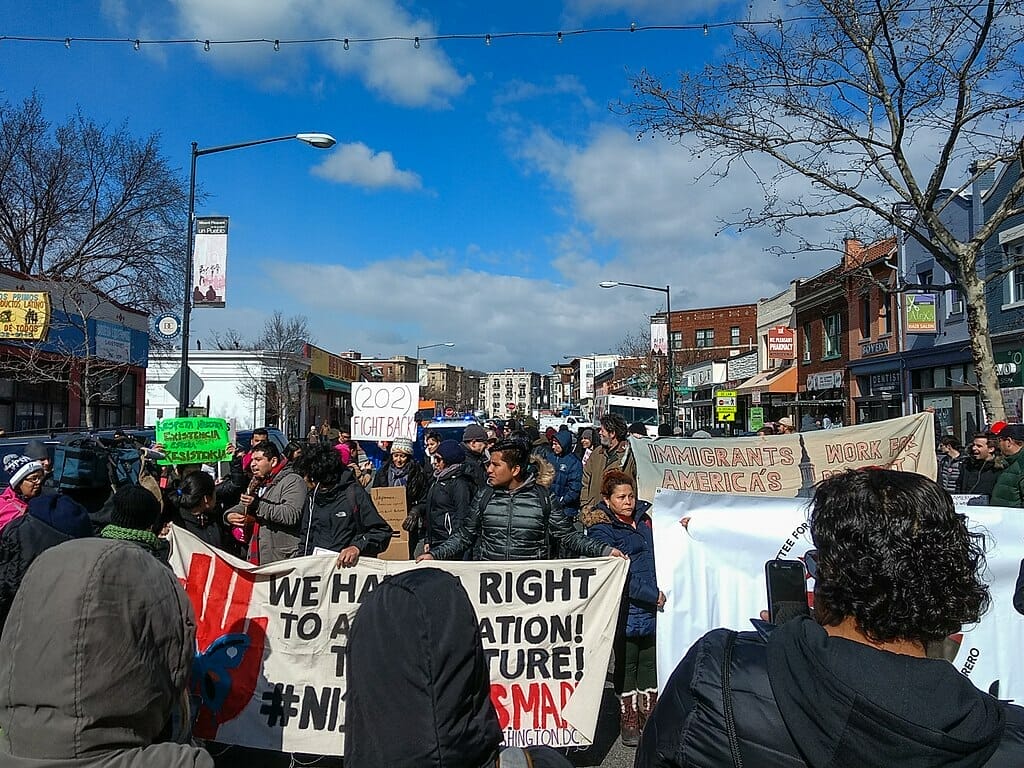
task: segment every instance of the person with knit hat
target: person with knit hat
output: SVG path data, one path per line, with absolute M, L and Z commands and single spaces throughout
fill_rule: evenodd
M 424 546 L 414 551 L 417 556 L 442 543 L 459 527 L 468 514 L 476 490 L 474 481 L 466 471 L 464 464 L 466 453 L 462 445 L 454 440 L 444 440 L 438 446 L 431 458 L 434 471 L 434 482 L 426 495 L 424 516 L 425 530 L 421 542 Z
M 32 562 L 45 550 L 72 539 L 93 536 L 93 527 L 87 509 L 66 495 L 49 494 L 37 496 L 30 500 L 25 514 L 15 519 L 0 532 L 0 629 L 2 629 L 20 583 Z
M 164 540 L 159 538 L 155 531 L 161 515 L 161 503 L 151 492 L 140 486 L 126 484 L 114 494 L 110 522 L 100 532 L 101 538 L 133 542 L 145 549 L 166 564 L 169 554 L 169 544 Z
M 485 468 L 489 459 L 487 448 L 488 433 L 481 425 L 473 423 L 467 426 L 463 433 L 462 440 L 465 452 L 464 465 L 464 471 L 474 483 L 474 491 L 478 491 L 487 484 L 487 476 Z
M 372 487 L 405 487 L 407 516 L 401 527 L 409 533 L 408 548 L 410 560 L 414 557 L 414 552 L 424 527 L 422 521 L 426 496 L 430 483 L 425 471 L 413 458 L 414 447 L 413 440 L 398 438 L 390 445 L 390 457 L 375 473 L 372 482 Z
M 44 441 L 37 439 L 28 442 L 25 449 L 25 455 L 34 460 L 38 460 L 42 466 L 44 475 L 43 480 L 43 487 L 42 494 L 44 495 L 56 493 L 56 489 L 53 476 L 53 461 Z
M 3 468 L 9 479 L 9 485 L 0 495 L 0 530 L 17 517 L 23 515 L 30 500 L 41 494 L 44 477 L 43 466 L 41 462 L 20 454 L 8 454 L 3 457 Z

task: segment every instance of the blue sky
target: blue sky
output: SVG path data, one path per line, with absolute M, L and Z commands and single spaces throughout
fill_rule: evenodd
M 649 137 L 638 140 L 628 121 L 609 106 L 632 97 L 631 76 L 646 68 L 669 79 L 721 54 L 729 39 L 727 30 L 567 36 L 561 45 L 550 39 L 495 39 L 489 47 L 476 40 L 411 43 L 284 45 L 276 53 L 271 45 L 145 45 L 0 42 L 1 97 L 15 103 L 37 89 L 52 120 L 60 121 L 75 109 L 141 136 L 158 130 L 166 156 L 187 175 L 191 141 L 207 147 L 306 131 L 330 132 L 339 144 L 325 153 L 293 141 L 199 158 L 197 180 L 206 197 L 196 214 L 230 216 L 227 309 L 194 311 L 192 336 L 207 340 L 211 330 L 233 327 L 253 336 L 271 311 L 307 315 L 316 344 L 335 352 L 358 349 L 368 356 L 415 353 L 416 345 L 455 341 L 434 358 L 487 371 L 520 366 L 544 372 L 564 356 L 613 351 L 626 333 L 643 327 L 648 313 L 664 308 L 661 294 L 629 289 L 601 290 L 596 283 L 607 279 L 672 286 L 674 309 L 754 301 L 829 263 L 829 254 L 799 261 L 767 255 L 768 232 L 715 236 L 721 219 L 762 200 L 750 177 L 738 172 L 715 186 L 695 179 L 700 172 L 685 147 Z M 519 32 L 653 24 L 690 24 L 779 13 L 772 0 L 738 4 L 721 0 L 569 0 L 563 3 L 396 2 L 392 0 L 113 0 L 43 4 L 0 0 L 3 35 L 225 40 Z

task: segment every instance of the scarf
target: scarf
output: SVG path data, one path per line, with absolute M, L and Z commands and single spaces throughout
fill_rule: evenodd
M 152 531 L 127 528 L 110 524 L 103 528 L 100 534 L 100 538 L 134 542 L 145 548 L 159 558 L 166 559 L 169 552 L 169 544 L 157 536 Z
M 406 464 L 404 468 L 399 468 L 393 464 L 390 464 L 388 470 L 388 486 L 393 487 L 406 487 L 408 483 L 409 475 L 411 467 L 411 461 Z

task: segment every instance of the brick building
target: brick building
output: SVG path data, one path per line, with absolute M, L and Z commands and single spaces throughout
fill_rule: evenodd
M 846 368 L 849 358 L 849 340 L 844 330 L 849 322 L 846 287 L 843 267 L 840 263 L 812 277 L 797 283 L 794 305 L 797 337 L 798 391 L 796 399 L 792 401 L 793 411 L 790 415 L 799 423 L 809 416 L 811 420 L 822 419 L 827 416 L 834 422 L 852 423 L 847 406 L 849 389 Z

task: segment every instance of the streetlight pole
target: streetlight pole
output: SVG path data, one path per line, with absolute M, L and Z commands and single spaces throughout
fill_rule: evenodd
M 190 387 L 188 361 L 190 338 L 190 314 L 192 306 L 192 274 L 194 251 L 195 183 L 197 158 L 201 156 L 287 140 L 298 140 L 316 148 L 327 149 L 335 145 L 336 141 L 331 135 L 320 133 L 300 133 L 300 134 L 277 137 L 208 148 L 199 149 L 197 142 L 192 142 L 188 210 L 186 261 L 184 269 L 184 294 L 182 316 L 182 346 L 178 403 L 178 416 L 186 416 L 190 397 Z
M 663 288 L 655 286 L 616 281 L 602 281 L 599 286 L 606 289 L 622 286 L 659 292 L 666 294 L 666 331 L 668 338 L 667 360 L 668 390 L 668 404 L 671 417 L 670 423 L 674 426 L 677 422 L 677 416 L 675 402 L 675 392 L 674 359 L 672 344 L 672 331 L 671 286 L 667 285 Z

